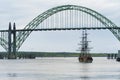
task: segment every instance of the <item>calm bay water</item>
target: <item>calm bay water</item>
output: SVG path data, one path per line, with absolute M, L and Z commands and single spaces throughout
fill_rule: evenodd
M 0 80 L 120 80 L 120 63 L 115 61 L 116 60 L 108 60 L 105 58 L 92 58 L 94 59 L 93 63 L 79 63 L 77 57 L 65 58 L 58 58 L 54 57 L 56 58 L 42 58 L 34 59 L 16 60 L 0 60 Z

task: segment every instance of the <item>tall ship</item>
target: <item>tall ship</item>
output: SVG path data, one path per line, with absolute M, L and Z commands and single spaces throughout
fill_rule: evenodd
M 78 60 L 80 61 L 78 62 L 91 63 L 92 63 L 93 59 L 90 53 L 89 53 L 91 48 L 90 48 L 88 43 L 91 42 L 87 40 L 87 34 L 88 36 L 87 31 L 88 30 L 83 30 L 82 33 L 82 39 L 78 45 L 82 45 L 79 47 L 80 54 Z

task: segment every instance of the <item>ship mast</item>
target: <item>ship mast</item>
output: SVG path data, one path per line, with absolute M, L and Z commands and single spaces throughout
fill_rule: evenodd
M 87 34 L 88 36 L 87 31 L 88 30 L 83 30 L 82 33 L 82 42 L 81 40 L 79 45 L 81 45 L 81 47 L 79 47 L 80 52 L 81 50 L 81 55 L 80 53 L 78 60 L 79 58 L 79 62 L 90 63 L 94 60 L 93 59 L 89 53 L 90 49 L 88 46 L 88 42 L 89 42 L 87 39 Z
M 88 55 L 90 50 L 91 49 L 87 46 L 89 46 L 88 43 L 91 42 L 87 40 L 87 34 L 88 36 L 87 31 L 88 30 L 83 30 L 82 33 L 82 40 L 80 42 L 81 47 L 79 47 L 80 50 L 78 51 L 81 51 L 81 56 Z

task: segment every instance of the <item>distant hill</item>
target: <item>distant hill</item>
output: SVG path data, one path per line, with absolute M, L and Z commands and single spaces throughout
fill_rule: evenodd
M 78 57 L 79 55 L 79 53 L 65 52 L 27 52 L 21 51 L 23 52 L 17 52 L 17 56 L 29 56 L 42 57 Z M 90 54 L 94 57 L 106 57 L 107 55 L 107 53 L 92 53 Z M 0 56 L 7 56 L 7 53 L 5 52 L 0 52 Z

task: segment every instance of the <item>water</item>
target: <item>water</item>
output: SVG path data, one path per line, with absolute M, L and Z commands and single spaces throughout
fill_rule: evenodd
M 108 60 L 105 58 L 92 58 L 94 59 L 93 63 L 79 63 L 76 56 L 71 58 L 43 58 L 35 59 L 17 60 L 0 60 L 0 80 L 120 80 L 120 63 L 115 61 L 116 60 Z

